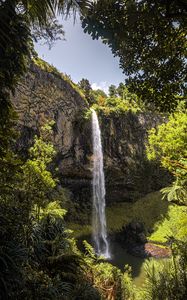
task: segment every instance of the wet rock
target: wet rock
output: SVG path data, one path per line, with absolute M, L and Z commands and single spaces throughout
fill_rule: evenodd
M 138 239 L 137 239 L 139 243 L 146 243 L 147 239 L 145 235 L 146 234 L 142 232 L 138 234 Z
M 119 241 L 126 245 L 126 247 L 130 247 L 131 249 L 132 245 L 133 245 L 137 243 L 143 244 L 147 242 L 144 225 L 140 222 L 137 222 L 133 221 L 123 227 L 118 236 Z
M 128 253 L 135 256 L 143 258 L 153 257 L 158 258 L 166 258 L 171 256 L 171 251 L 168 247 L 164 245 L 154 244 L 154 242 L 148 242 L 146 235 L 145 229 L 143 223 L 139 222 L 132 221 L 121 230 L 116 236 L 116 240 L 125 248 L 126 248 Z
M 132 223 L 131 221 L 127 227 L 127 229 L 133 231 L 138 234 L 143 233 L 145 231 L 143 223 L 139 222 L 132 221 Z

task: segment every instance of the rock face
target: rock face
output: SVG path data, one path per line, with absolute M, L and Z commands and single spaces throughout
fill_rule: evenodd
M 42 70 L 35 65 L 31 65 L 30 70 L 18 87 L 13 102 L 19 117 L 19 123 L 20 137 L 18 140 L 18 150 L 25 155 L 29 146 L 32 145 L 34 133 L 38 132 L 38 128 L 48 120 L 55 119 L 54 132 L 54 142 L 57 149 L 57 155 L 55 161 L 59 169 L 59 174 L 62 185 L 70 189 L 74 201 L 78 201 L 83 206 L 90 207 L 92 190 L 91 185 L 92 175 L 91 171 L 92 167 L 92 144 L 91 121 L 84 117 L 85 113 L 89 107 L 85 99 L 73 88 L 71 83 L 56 75 Z M 146 160 L 145 151 L 145 143 L 147 135 L 147 129 L 150 129 L 161 121 L 161 117 L 151 114 L 135 114 L 128 112 L 117 117 L 115 114 L 108 116 L 101 114 L 100 118 L 105 164 L 106 186 L 107 193 L 106 198 L 107 203 L 118 201 L 131 201 L 138 197 L 151 191 L 159 189 L 164 184 L 167 179 L 165 172 L 155 165 Z
M 57 155 L 54 162 L 58 166 L 60 179 L 63 186 L 69 188 L 72 193 L 72 198 L 81 201 L 85 194 L 90 203 L 91 193 L 91 182 L 92 176 L 90 159 L 92 155 L 91 122 L 85 119 L 84 114 L 89 108 L 86 101 L 73 87 L 70 81 L 63 79 L 60 75 L 47 72 L 32 63 L 29 71 L 19 84 L 17 88 L 15 96 L 12 100 L 19 117 L 19 123 L 18 128 L 20 132 L 20 136 L 17 143 L 17 150 L 23 155 L 27 155 L 28 148 L 32 145 L 34 135 L 39 132 L 38 128 L 49 120 L 54 120 L 55 124 L 53 129 L 54 135 L 54 143 L 57 150 Z
M 107 185 L 107 198 L 111 201 L 131 201 L 147 193 L 160 189 L 168 180 L 168 174 L 156 164 L 147 160 L 145 152 L 147 136 L 147 131 L 164 121 L 160 116 L 152 113 L 143 113 L 135 114 L 131 112 L 128 112 L 123 115 L 117 116 L 115 114 L 108 117 L 103 115 L 101 118 L 104 154 L 105 160 L 105 173 Z

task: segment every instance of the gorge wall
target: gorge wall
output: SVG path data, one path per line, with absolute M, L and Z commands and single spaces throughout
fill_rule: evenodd
M 53 135 L 54 143 L 57 150 L 57 155 L 55 159 L 55 163 L 58 167 L 61 184 L 70 190 L 73 201 L 81 202 L 81 207 L 90 207 L 92 189 L 91 185 L 92 177 L 92 143 L 91 120 L 85 118 L 85 114 L 89 107 L 87 102 L 73 86 L 71 82 L 66 80 L 60 75 L 48 72 L 32 64 L 29 71 L 19 84 L 13 102 L 15 108 L 19 117 L 19 123 L 18 127 L 20 134 L 17 145 L 17 150 L 24 155 L 27 155 L 28 146 L 32 145 L 34 135 L 38 132 L 38 128 L 48 120 L 54 120 Z M 147 130 L 158 124 L 162 120 L 160 116 L 150 113 L 144 113 L 134 114 L 129 111 L 119 116 L 113 113 L 108 116 L 104 115 L 103 113 L 99 115 L 101 127 L 104 155 L 104 161 L 107 193 L 106 200 L 108 204 L 118 201 L 132 201 L 141 196 L 151 191 L 157 190 L 163 186 L 168 179 L 167 174 L 159 166 L 147 161 L 145 154 L 145 143 L 147 136 Z

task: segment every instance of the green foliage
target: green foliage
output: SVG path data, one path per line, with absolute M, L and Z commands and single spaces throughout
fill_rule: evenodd
M 109 88 L 109 96 L 112 97 L 117 97 L 117 90 L 115 85 L 110 85 Z
M 11 158 L 13 161 L 8 160 L 3 167 L 3 174 L 7 176 L 3 180 L 1 175 L 1 183 L 2 185 L 0 197 L 0 299 L 13 299 L 19 296 L 19 290 L 23 289 L 24 283 L 24 279 L 22 266 L 26 262 L 27 256 L 27 249 L 25 249 L 25 236 L 24 227 L 27 223 L 28 226 L 28 212 L 30 207 L 25 199 L 21 195 L 18 190 L 14 188 L 17 180 L 20 169 L 19 164 L 17 164 L 15 159 Z M 0 171 L 2 176 L 1 169 Z M 5 186 L 3 183 L 4 180 Z
M 186 134 L 187 130 L 187 111 L 182 112 L 176 112 L 170 116 L 167 122 L 160 125 L 156 128 L 151 129 L 149 133 L 149 143 L 147 147 L 147 153 L 149 159 L 153 159 L 158 158 L 161 162 L 164 167 L 168 168 L 169 171 L 177 171 L 177 161 L 179 166 L 184 164 L 184 171 L 185 169 L 185 161 L 183 161 L 187 155 L 187 138 Z M 180 171 L 177 172 L 180 173 Z
M 88 101 L 89 105 L 93 104 L 95 101 L 94 97 L 92 92 L 93 92 L 91 85 L 88 79 L 82 78 L 80 82 L 78 83 L 78 87 L 82 90 L 85 96 L 87 101 Z
M 61 207 L 58 200 L 51 202 L 51 196 L 59 197 L 53 191 L 57 182 L 47 168 L 55 153 L 54 148 L 50 142 L 51 128 L 52 124 L 48 124 L 41 129 L 41 138 L 35 137 L 35 142 L 33 146 L 30 150 L 30 158 L 24 163 L 16 159 L 12 152 L 8 153 L 3 159 L 4 165 L 0 171 L 3 177 L 1 175 L 0 216 L 0 260 L 1 264 L 0 279 L 0 295 L 5 299 L 40 299 L 37 297 L 50 297 L 47 299 L 53 299 L 54 295 L 59 300 L 67 285 L 65 282 L 65 288 L 57 273 L 53 278 L 46 270 L 46 263 L 52 255 L 58 255 L 72 248 L 69 238 L 69 234 L 65 228 L 63 218 L 65 214 L 65 210 Z M 37 286 L 38 296 L 34 292 Z
M 15 298 L 18 294 L 18 288 L 21 289 L 23 288 L 23 276 L 21 268 L 21 266 L 26 260 L 27 254 L 25 249 L 23 248 L 18 244 L 13 241 L 6 242 L 4 239 L 4 245 L 0 245 L 0 299 L 11 299 Z
M 187 9 L 185 1 L 173 1 L 142 0 L 138 1 L 134 0 L 121 0 L 117 1 L 113 0 L 109 1 L 100 0 L 98 1 L 92 1 L 87 12 L 82 18 L 82 26 L 85 32 L 89 33 L 93 39 L 101 38 L 102 41 L 110 47 L 114 55 L 119 57 L 120 61 L 120 65 L 127 77 L 126 81 L 131 92 L 135 92 L 146 104 L 153 103 L 156 109 L 164 111 L 172 111 L 177 105 L 178 95 L 181 99 L 186 99 L 186 47 Z
M 181 203 L 186 203 L 187 199 L 187 148 L 187 112 L 184 108 L 182 111 L 180 110 L 169 116 L 168 122 L 162 124 L 157 127 L 150 130 L 149 135 L 147 149 L 147 155 L 149 159 L 157 159 L 161 162 L 162 166 L 166 168 L 173 173 L 176 179 L 172 186 L 168 188 L 163 189 L 162 192 L 168 195 L 168 201 L 176 200 Z
M 180 204 L 187 204 L 187 193 L 186 184 L 186 180 L 180 180 L 178 179 L 172 183 L 174 184 L 170 186 L 165 188 L 161 189 L 161 191 L 163 194 L 163 200 L 166 197 L 168 201 L 174 201 L 179 203 Z
M 177 240 L 182 240 L 186 237 L 187 233 L 187 220 L 186 216 L 187 214 L 187 210 L 186 206 L 170 205 L 169 205 L 167 213 L 165 217 L 159 221 L 155 222 L 153 229 L 153 233 L 149 236 L 149 239 L 154 241 L 161 242 L 168 242 L 170 236 L 174 236 Z
M 163 262 L 162 263 L 158 263 L 151 261 L 147 264 L 147 271 L 146 269 L 147 276 L 146 283 L 142 291 L 141 297 L 138 299 L 144 299 L 166 300 L 164 299 L 173 300 L 184 300 L 187 296 L 187 260 L 186 251 L 187 245 L 186 241 L 179 242 L 175 239 L 172 243 L 173 255 L 172 260 Z
M 119 97 L 124 98 L 124 93 L 128 91 L 124 83 L 121 82 L 118 87 L 117 90 L 117 94 L 118 92 Z
M 96 89 L 98 90 L 92 90 L 92 94 L 94 98 L 95 98 L 97 102 L 99 102 L 98 98 L 100 97 L 104 98 L 108 98 L 107 97 L 106 93 L 102 90 L 100 89 Z
M 46 218 L 47 216 L 51 216 L 50 217 L 55 219 L 56 218 L 63 218 L 65 216 L 66 212 L 66 210 L 62 208 L 60 204 L 56 201 L 52 201 L 54 202 L 51 202 L 45 207 L 42 209 L 41 207 L 40 214 L 40 219 Z
M 62 77 L 64 76 L 63 73 L 59 72 L 57 69 L 57 68 L 50 64 L 38 57 L 34 57 L 33 60 L 34 64 L 35 64 L 43 70 L 49 73 L 51 73 L 60 78 L 64 78 Z
M 97 111 L 102 111 L 104 114 L 108 115 L 112 113 L 119 115 L 124 113 L 128 111 L 132 111 L 134 113 L 140 112 L 145 109 L 144 108 L 144 107 L 141 103 L 136 95 L 129 92 L 126 86 L 123 90 L 122 97 L 98 97 L 97 99 L 97 103 L 92 106 L 93 109 Z
M 49 200 L 48 194 L 55 188 L 57 181 L 58 180 L 54 179 L 50 171 L 47 170 L 48 165 L 51 163 L 54 156 L 56 152 L 53 145 L 50 141 L 51 129 L 52 124 L 49 123 L 41 128 L 41 135 L 39 139 L 36 135 L 33 147 L 29 149 L 30 157 L 22 167 L 23 175 L 23 183 L 22 190 L 26 193 L 28 198 L 34 209 L 33 213 L 36 212 L 36 217 L 39 218 L 41 208 L 45 207 L 45 206 Z
M 94 252 L 93 248 L 85 240 L 84 243 L 85 250 L 84 259 L 87 265 L 86 275 L 89 279 L 97 288 L 101 295 L 101 299 L 125 299 L 123 300 L 130 299 L 134 299 L 134 288 L 132 283 L 132 279 L 130 271 L 128 266 L 123 274 L 118 268 L 107 262 L 103 261 L 103 257 L 97 257 Z

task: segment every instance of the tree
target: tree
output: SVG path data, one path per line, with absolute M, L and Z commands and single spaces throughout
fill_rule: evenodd
M 89 96 L 92 89 L 91 85 L 88 79 L 86 79 L 82 78 L 80 82 L 78 84 L 80 88 L 84 91 L 86 97 Z
M 126 82 L 130 90 L 136 93 L 146 103 L 152 102 L 157 109 L 164 111 L 172 111 L 177 105 L 177 101 L 186 98 L 187 87 L 185 83 L 187 78 L 186 65 L 186 42 L 187 20 L 187 5 L 185 0 L 178 1 L 174 0 L 169 1 L 165 0 L 126 0 L 116 0 L 104 1 L 100 0 L 96 2 L 94 1 L 88 10 L 86 15 L 82 17 L 82 26 L 85 32 L 88 32 L 95 39 L 101 38 L 111 49 L 114 55 L 120 57 L 120 65 L 127 77 Z
M 124 98 L 124 92 L 125 88 L 126 88 L 124 83 L 121 82 L 118 87 L 117 90 L 117 92 L 120 98 L 121 97 L 123 100 Z
M 116 97 L 117 95 L 117 90 L 116 86 L 112 84 L 112 85 L 109 86 L 109 96 L 112 97 Z
M 96 98 L 100 96 L 104 98 L 108 98 L 107 97 L 106 93 L 102 90 L 100 89 L 96 89 L 98 90 L 92 90 L 92 94 L 93 94 L 95 98 L 96 96 Z
M 187 113 L 186 109 L 181 111 L 178 111 L 173 114 L 169 116 L 168 122 L 162 124 L 157 127 L 150 130 L 149 135 L 147 149 L 147 155 L 149 159 L 157 159 L 161 162 L 162 166 L 166 168 L 174 174 L 175 180 L 172 186 L 168 188 L 162 189 L 163 193 L 168 195 L 168 200 L 172 201 L 175 200 L 180 203 L 185 204 L 187 203 L 187 142 L 187 138 L 186 134 L 187 130 Z
M 81 78 L 83 79 L 78 83 L 79 87 L 83 90 L 84 93 L 86 98 L 87 99 L 89 104 L 93 104 L 95 102 L 94 100 L 94 96 L 92 92 L 93 91 L 90 83 L 88 79 Z
M 22 188 L 25 193 L 32 208 L 35 212 L 36 219 L 39 219 L 41 209 L 47 205 L 50 200 L 49 196 L 50 194 L 56 186 L 57 180 L 53 178 L 52 174 L 48 169 L 49 165 L 52 161 L 56 152 L 53 145 L 50 141 L 50 137 L 52 133 L 52 128 L 51 130 L 52 123 L 49 123 L 41 128 L 41 137 L 35 137 L 33 148 L 32 146 L 29 151 L 30 157 L 22 167 L 23 173 L 23 184 Z

